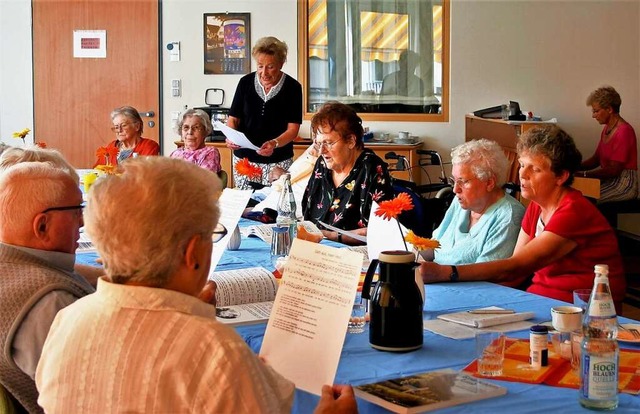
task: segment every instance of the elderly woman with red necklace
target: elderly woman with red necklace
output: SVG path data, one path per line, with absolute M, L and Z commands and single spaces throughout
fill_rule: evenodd
M 507 259 L 457 266 L 428 262 L 422 263 L 419 270 L 425 283 L 442 282 L 475 281 L 484 280 L 513 285 L 514 280 L 523 279 L 533 272 L 532 282 L 526 291 L 572 303 L 572 290 L 593 287 L 594 264 L 608 264 L 610 269 L 609 279 L 613 297 L 619 314 L 626 289 L 626 281 L 615 232 L 595 206 L 578 191 L 572 188 L 573 174 L 580 166 L 581 156 L 571 137 L 557 126 L 530 129 L 521 136 L 518 146 L 520 169 L 519 174 L 522 197 L 529 200 L 513 255 Z
M 592 117 L 603 126 L 596 152 L 589 158 L 583 161 L 581 165 L 582 171 L 577 176 L 598 178 L 601 182 L 599 203 L 628 200 L 638 198 L 638 175 L 637 140 L 635 132 L 632 126 L 622 118 L 619 112 L 621 104 L 621 98 L 618 92 L 611 86 L 603 86 L 592 92 L 588 97 L 586 102 L 592 109 Z
M 110 164 L 115 165 L 128 158 L 143 155 L 159 155 L 160 150 L 158 143 L 150 139 L 142 137 L 144 122 L 136 109 L 130 106 L 123 106 L 113 110 L 110 115 L 113 125 L 111 129 L 117 137 L 106 146 Z M 95 165 L 105 164 L 103 157 L 99 157 Z

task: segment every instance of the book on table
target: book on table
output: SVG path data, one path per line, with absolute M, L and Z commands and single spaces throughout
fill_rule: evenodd
M 216 296 L 216 315 L 219 322 L 235 326 L 268 322 L 277 291 L 278 283 L 273 273 L 262 267 L 256 267 L 229 271 L 213 272 L 208 277 L 217 283 Z
M 385 408 L 393 412 L 407 414 L 425 412 L 507 394 L 506 388 L 474 377 L 464 373 L 451 370 L 441 370 L 407 376 L 354 387 L 356 396 Z

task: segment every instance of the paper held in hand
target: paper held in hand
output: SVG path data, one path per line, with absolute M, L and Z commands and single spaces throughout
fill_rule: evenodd
M 258 150 L 259 148 L 250 141 L 245 135 L 245 134 L 227 126 L 219 121 L 215 121 L 214 126 L 223 132 L 226 138 L 233 143 L 243 148 Z
M 341 353 L 361 271 L 363 257 L 361 253 L 331 247 L 298 239 L 294 239 L 279 287 L 265 334 L 260 354 L 275 370 L 294 383 L 298 388 L 317 395 L 321 394 L 322 384 L 333 384 Z

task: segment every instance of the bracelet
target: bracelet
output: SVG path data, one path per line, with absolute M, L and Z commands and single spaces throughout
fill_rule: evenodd
M 337 237 L 337 241 L 340 243 L 342 243 L 342 234 L 340 233 L 338 233 Z
M 273 141 L 275 145 L 274 149 L 279 147 L 279 141 L 278 143 L 277 139 L 273 139 L 272 141 Z
M 587 175 L 587 171 L 583 171 L 583 177 L 585 177 L 586 179 Z

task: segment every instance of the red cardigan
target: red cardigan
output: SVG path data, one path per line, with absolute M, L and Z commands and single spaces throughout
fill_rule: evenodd
M 140 138 L 134 149 L 132 153 L 136 153 L 139 155 L 159 155 L 160 150 L 157 142 L 150 139 Z M 106 146 L 107 150 L 112 149 L 118 149 L 117 146 L 118 141 L 114 140 Z M 117 151 L 112 151 L 116 154 L 110 157 L 110 165 L 117 165 Z M 99 157 L 94 167 L 98 165 L 105 164 L 104 157 Z

